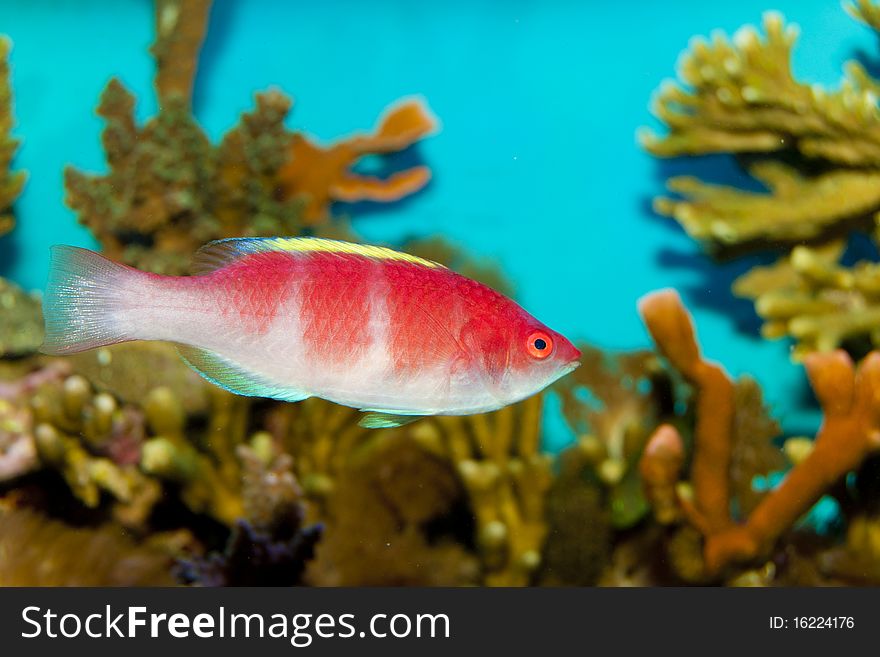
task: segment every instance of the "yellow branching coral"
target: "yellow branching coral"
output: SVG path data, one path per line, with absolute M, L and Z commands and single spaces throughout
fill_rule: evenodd
M 76 498 L 88 507 L 98 507 L 103 493 L 115 500 L 114 515 L 121 522 L 130 526 L 142 525 L 161 493 L 160 487 L 138 469 L 134 461 L 143 437 L 143 419 L 138 409 L 120 405 L 115 397 L 107 393 L 96 393 L 86 379 L 76 374 L 59 380 L 50 380 L 36 391 L 30 402 L 33 419 L 33 439 L 42 465 L 60 472 Z
M 755 309 L 765 322 L 761 331 L 768 339 L 790 334 L 797 342 L 792 355 L 799 360 L 814 351 L 830 351 L 844 344 L 860 355 L 874 347 L 880 346 L 880 264 L 862 261 L 849 269 L 837 263 L 845 248 L 842 242 L 834 241 L 817 247 L 799 246 L 794 248 L 790 255 L 769 266 L 756 268 L 737 279 L 733 288 L 734 294 L 755 300 Z
M 840 89 L 829 91 L 795 80 L 791 70 L 791 51 L 798 32 L 774 12 L 764 15 L 764 37 L 748 26 L 729 39 L 717 33 L 711 42 L 696 39 L 678 68 L 681 82 L 665 84 L 655 98 L 654 111 L 667 127 L 666 135 L 643 132 L 642 143 L 651 153 L 663 157 L 727 152 L 736 155 L 747 172 L 766 187 L 767 192 L 754 192 L 728 186 L 708 184 L 692 177 L 673 177 L 667 184 L 679 197 L 655 199 L 655 211 L 675 218 L 690 235 L 714 252 L 738 252 L 752 248 L 791 250 L 772 266 L 755 268 L 734 283 L 734 293 L 754 300 L 758 314 L 765 320 L 763 335 L 772 338 L 790 335 L 798 342 L 792 356 L 800 358 L 813 351 L 827 351 L 844 346 L 861 355 L 878 344 L 880 336 L 880 308 L 876 307 L 877 264 L 864 261 L 851 268 L 840 263 L 850 231 L 862 231 L 876 241 L 880 207 L 880 84 L 857 62 L 848 62 Z M 868 0 L 846 4 L 847 12 L 872 29 L 880 29 L 880 6 Z
M 750 26 L 742 29 L 731 41 L 718 33 L 710 43 L 697 39 L 680 64 L 679 74 L 685 86 L 670 83 L 663 86 L 655 99 L 654 112 L 666 125 L 669 133 L 659 136 L 648 131 L 641 133 L 642 145 L 653 154 L 664 157 L 725 152 L 732 153 L 796 154 L 807 161 L 824 160 L 839 168 L 809 176 L 776 161 L 760 160 L 747 166 L 749 172 L 769 188 L 769 194 L 752 193 L 728 187 L 706 185 L 691 178 L 672 178 L 669 189 L 683 195 L 685 200 L 657 199 L 656 211 L 675 218 L 695 237 L 721 247 L 755 240 L 792 241 L 816 237 L 840 221 L 865 216 L 880 208 L 877 182 L 880 176 L 880 112 L 877 107 L 876 84 L 857 63 L 850 63 L 841 89 L 831 93 L 793 79 L 789 58 L 798 30 L 784 24 L 780 15 L 768 12 L 764 20 L 766 37 L 762 39 Z
M 528 584 L 541 564 L 541 556 L 548 530 L 545 510 L 546 494 L 552 482 L 551 458 L 540 450 L 540 425 L 542 397 L 534 396 L 520 403 L 489 414 L 439 417 L 413 427 L 412 435 L 424 445 L 437 450 L 454 463 L 468 495 L 476 522 L 476 541 L 483 561 L 484 581 L 487 585 L 511 586 Z
M 748 166 L 749 172 L 769 188 L 770 193 L 749 192 L 723 185 L 706 184 L 690 176 L 675 177 L 668 182 L 669 190 L 685 196 L 687 200 L 658 198 L 653 206 L 659 213 L 674 217 L 692 237 L 706 243 L 712 248 L 814 239 L 843 221 L 866 216 L 880 207 L 880 171 L 836 170 L 813 177 L 805 177 L 792 168 L 777 162 L 765 161 Z

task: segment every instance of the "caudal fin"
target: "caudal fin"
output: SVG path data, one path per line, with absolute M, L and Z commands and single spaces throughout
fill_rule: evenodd
M 94 252 L 80 248 L 68 246 L 52 246 L 48 282 L 43 301 L 43 311 L 45 323 L 45 336 L 41 352 L 54 355 L 73 353 L 130 339 L 114 315 L 125 293 L 121 284 L 130 273 L 129 269 L 113 262 Z

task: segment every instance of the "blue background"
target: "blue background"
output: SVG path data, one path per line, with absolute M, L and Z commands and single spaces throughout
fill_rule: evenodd
M 373 126 L 384 108 L 399 97 L 422 95 L 442 123 L 441 131 L 418 147 L 416 155 L 432 167 L 435 179 L 424 192 L 394 206 L 353 207 L 356 228 L 370 240 L 392 240 L 440 232 L 467 246 L 472 253 L 498 260 L 517 286 L 518 299 L 539 318 L 569 336 L 612 348 L 634 348 L 650 344 L 636 312 L 636 299 L 650 290 L 670 285 L 679 289 L 696 316 L 704 350 L 734 372 L 755 374 L 789 433 L 814 433 L 818 421 L 801 368 L 788 362 L 788 343 L 760 340 L 750 303 L 733 300 L 728 284 L 751 263 L 712 264 L 674 222 L 652 215 L 649 202 L 672 172 L 730 179 L 733 169 L 723 158 L 660 163 L 641 151 L 634 136 L 640 125 L 655 125 L 647 106 L 660 81 L 674 76 L 676 60 L 693 35 L 760 22 L 763 10 L 777 9 L 803 29 L 793 64 L 798 77 L 836 86 L 842 63 L 862 49 L 872 57 L 877 42 L 870 32 L 848 17 L 837 2 L 822 0 L 740 0 L 728 3 L 678 1 L 580 2 L 355 0 L 326 2 L 279 2 L 271 0 L 217 0 L 196 87 L 195 112 L 211 136 L 217 140 L 252 103 L 253 92 L 276 85 L 296 98 L 290 125 L 325 141 Z M 137 96 L 140 119 L 153 115 L 152 6 L 147 0 L 35 0 L 15 2 L 0 2 L 0 29 L 11 37 L 17 135 L 25 141 L 15 164 L 29 171 L 30 179 L 18 205 L 19 228 L 0 242 L 0 271 L 32 289 L 43 286 L 50 243 L 95 245 L 63 203 L 62 168 L 69 163 L 89 171 L 105 170 L 94 106 L 109 77 L 118 75 Z M 556 423 L 549 440 L 557 445 L 568 438 Z

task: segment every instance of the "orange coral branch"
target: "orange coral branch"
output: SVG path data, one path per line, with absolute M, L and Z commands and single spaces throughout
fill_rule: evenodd
M 330 202 L 369 200 L 387 202 L 398 200 L 423 188 L 430 179 L 430 170 L 423 166 L 414 167 L 394 174 L 385 179 L 354 174 L 351 169 L 361 157 L 372 154 L 384 154 L 403 150 L 435 130 L 436 122 L 424 104 L 417 100 L 409 100 L 393 108 L 385 115 L 372 135 L 358 135 L 324 148 L 317 145 L 302 134 L 295 134 L 291 143 L 290 158 L 278 175 L 280 190 L 285 199 L 301 196 L 306 197 L 305 221 L 313 226 L 327 219 Z
M 812 452 L 787 475 L 783 482 L 763 499 L 742 526 L 733 527 L 708 537 L 705 548 L 706 568 L 714 573 L 731 561 L 751 559 L 771 549 L 778 537 L 818 500 L 831 486 L 847 473 L 857 468 L 867 456 L 880 448 L 880 353 L 874 351 L 864 359 L 857 371 L 847 353 L 840 350 L 830 353 L 815 353 L 807 357 L 806 365 L 809 378 L 824 413 L 824 422 L 817 435 Z
M 704 563 L 708 574 L 716 574 L 732 562 L 754 559 L 768 552 L 780 536 L 840 478 L 857 467 L 871 453 L 880 450 L 880 352 L 872 352 L 857 369 L 845 351 L 811 354 L 805 361 L 809 378 L 824 413 L 824 421 L 810 454 L 788 473 L 784 481 L 761 500 L 743 524 L 734 526 L 730 521 L 728 484 L 734 405 L 733 384 L 720 367 L 702 360 L 689 314 L 675 291 L 665 290 L 647 296 L 639 303 L 643 318 L 660 351 L 696 386 L 698 392 L 694 458 L 692 468 L 695 504 L 678 497 L 680 509 L 689 522 L 704 535 Z M 649 494 L 659 485 L 667 487 L 682 439 L 671 426 L 661 426 L 651 438 L 639 465 Z
M 729 471 L 731 459 L 731 432 L 734 410 L 734 387 L 732 381 L 719 365 L 702 359 L 691 319 L 678 294 L 672 290 L 664 290 L 645 296 L 639 303 L 640 312 L 647 327 L 660 351 L 670 362 L 697 390 L 695 443 L 691 477 L 694 489 L 696 507 L 712 531 L 727 527 L 731 522 L 729 508 Z
M 680 506 L 675 486 L 679 480 L 685 456 L 683 441 L 677 430 L 672 425 L 664 424 L 657 428 L 648 441 L 639 462 L 639 472 L 648 498 L 654 510 L 656 519 L 662 524 L 668 524 L 676 520 L 680 515 Z

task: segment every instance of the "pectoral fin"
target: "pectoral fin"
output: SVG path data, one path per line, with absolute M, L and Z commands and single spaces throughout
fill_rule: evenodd
M 248 370 L 233 361 L 211 351 L 178 343 L 177 348 L 182 358 L 189 366 L 206 379 L 219 387 L 239 395 L 263 397 L 292 402 L 300 401 L 309 397 L 309 393 L 269 381 L 266 377 Z

